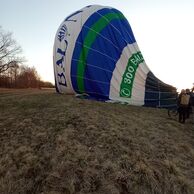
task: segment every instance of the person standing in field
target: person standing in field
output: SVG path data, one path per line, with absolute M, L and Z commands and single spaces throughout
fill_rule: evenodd
M 189 104 L 190 99 L 190 95 L 186 94 L 186 90 L 182 89 L 180 95 L 179 93 L 178 102 L 179 109 L 178 107 L 179 115 L 179 122 L 181 123 L 185 123 L 186 116 Z
M 190 90 L 191 89 L 186 89 L 186 94 L 190 96 L 189 101 L 189 102 L 186 113 L 186 118 L 189 119 L 190 115 L 190 114 L 192 111 L 192 107 L 191 102 L 192 98 L 192 94 Z
M 191 96 L 190 99 L 191 97 L 190 103 L 191 101 L 191 112 L 193 115 L 192 120 L 193 118 L 193 123 L 194 121 L 194 82 L 193 84 L 193 88 L 191 90 Z
M 191 90 L 191 105 L 194 106 L 194 82 L 193 84 L 193 88 Z

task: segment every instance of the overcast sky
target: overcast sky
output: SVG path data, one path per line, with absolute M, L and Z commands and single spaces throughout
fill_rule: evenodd
M 52 60 L 53 56 L 53 47 L 55 34 L 61 22 L 70 14 L 88 5 L 95 4 L 110 6 L 120 10 L 128 20 L 131 26 L 138 44 L 146 62 L 151 71 L 161 80 L 178 88 L 191 88 L 194 81 L 194 63 L 192 59 L 194 55 L 194 1 L 190 0 L 186 0 L 182 1 L 178 0 L 75 0 L 71 1 L 63 0 L 0 0 L 0 24 L 4 30 L 13 32 L 13 37 L 23 49 L 23 54 L 27 60 L 26 64 L 30 66 L 35 66 L 42 79 L 46 81 L 50 81 L 54 83 L 54 77 Z

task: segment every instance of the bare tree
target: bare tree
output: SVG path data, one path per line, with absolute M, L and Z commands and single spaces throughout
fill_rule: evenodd
M 17 83 L 18 87 L 23 88 L 38 88 L 40 83 L 40 78 L 35 68 L 34 67 L 30 67 L 23 65 L 24 66 L 20 66 L 19 75 L 17 77 Z
M 10 87 L 16 88 L 17 86 L 17 80 L 19 73 L 19 66 L 16 62 L 14 65 L 9 68 L 6 72 L 7 75 L 8 73 L 7 77 L 9 78 Z
M 20 57 L 21 52 L 22 52 L 21 48 L 17 43 L 12 37 L 12 33 L 4 31 L 0 25 L 0 73 L 2 73 L 6 71 L 10 68 L 15 66 L 15 65 L 20 63 L 24 61 L 24 58 Z

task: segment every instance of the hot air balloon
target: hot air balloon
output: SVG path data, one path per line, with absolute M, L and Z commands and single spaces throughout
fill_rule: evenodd
M 98 100 L 118 102 L 141 106 L 162 107 L 174 106 L 176 103 L 176 97 L 177 95 L 176 88 L 161 81 L 152 73 L 146 64 L 136 41 L 130 25 L 124 15 L 118 10 L 111 7 L 107 7 L 98 5 L 90 5 L 69 15 L 61 24 L 57 31 L 54 44 L 54 55 L 53 59 L 56 89 L 58 93 L 75 94 L 83 94 Z

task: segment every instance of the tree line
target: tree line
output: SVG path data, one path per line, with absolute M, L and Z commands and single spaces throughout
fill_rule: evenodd
M 41 80 L 39 76 L 35 67 L 27 67 L 29 66 L 22 64 L 25 62 L 25 58 L 21 56 L 22 50 L 20 46 L 17 43 L 12 37 L 12 33 L 4 31 L 0 25 L 0 87 L 15 88 L 32 88 L 49 87 L 53 87 L 53 84 L 49 82 L 45 82 Z

